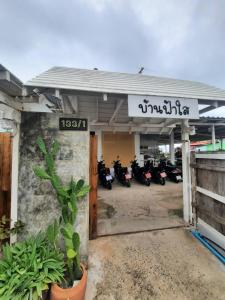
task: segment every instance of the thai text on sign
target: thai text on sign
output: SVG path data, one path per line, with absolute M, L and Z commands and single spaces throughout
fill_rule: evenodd
M 128 95 L 128 113 L 130 117 L 143 117 L 166 118 L 171 118 L 192 119 L 199 119 L 198 99 L 191 99 L 171 97 L 153 96 Z

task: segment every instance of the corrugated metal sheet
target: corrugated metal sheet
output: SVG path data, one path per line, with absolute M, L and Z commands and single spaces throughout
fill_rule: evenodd
M 208 100 L 225 100 L 225 91 L 215 87 L 198 82 L 184 80 L 180 80 L 139 74 L 133 74 L 110 72 L 95 70 L 90 70 L 62 67 L 54 67 L 39 75 L 25 84 L 26 86 L 43 87 L 76 90 L 87 91 L 111 93 L 126 94 L 151 95 L 169 96 L 193 98 Z

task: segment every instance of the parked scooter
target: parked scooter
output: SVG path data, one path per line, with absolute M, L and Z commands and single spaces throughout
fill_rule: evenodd
M 110 173 L 110 169 L 105 167 L 104 160 L 102 160 L 98 162 L 98 174 L 99 180 L 102 186 L 110 190 L 112 189 L 112 185 L 113 179 L 112 175 Z
M 140 167 L 136 159 L 132 160 L 134 161 L 131 161 L 132 174 L 135 179 L 141 183 L 147 185 L 145 186 L 150 186 L 151 180 L 152 175 L 151 175 L 150 171 L 145 169 L 144 167 Z
M 169 161 L 165 160 L 161 160 L 161 165 L 164 166 L 165 170 L 167 175 L 170 180 L 176 183 L 182 182 L 182 171 L 173 164 L 168 160 Z
M 164 167 L 159 162 L 158 166 L 154 166 L 153 162 L 149 160 L 145 163 L 145 169 L 150 171 L 152 175 L 152 178 L 155 183 L 158 183 L 162 185 L 165 185 L 166 181 L 166 177 L 167 177 Z
M 131 185 L 131 175 L 130 175 L 127 167 L 122 167 L 120 160 L 119 160 L 117 156 L 117 160 L 113 162 L 114 166 L 114 170 L 115 176 L 119 182 L 128 187 L 132 186 Z

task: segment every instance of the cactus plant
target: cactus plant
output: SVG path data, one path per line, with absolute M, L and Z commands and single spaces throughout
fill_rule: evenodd
M 65 258 L 67 266 L 67 272 L 68 278 L 67 282 L 69 287 L 73 285 L 74 280 L 79 280 L 82 276 L 82 271 L 80 265 L 80 256 L 79 252 L 80 242 L 80 238 L 78 233 L 74 231 L 74 226 L 78 210 L 77 206 L 77 202 L 87 194 L 89 190 L 89 186 L 85 184 L 84 180 L 80 179 L 77 183 L 72 177 L 68 185 L 63 185 L 61 180 L 57 173 L 55 163 L 56 156 L 59 150 L 59 145 L 57 141 L 53 142 L 48 150 L 41 136 L 37 140 L 37 144 L 44 157 L 45 164 L 45 168 L 34 166 L 34 173 L 42 180 L 49 180 L 56 194 L 61 211 L 61 215 L 58 221 L 48 227 L 47 233 L 50 241 L 54 244 L 59 232 L 63 238 L 65 250 Z

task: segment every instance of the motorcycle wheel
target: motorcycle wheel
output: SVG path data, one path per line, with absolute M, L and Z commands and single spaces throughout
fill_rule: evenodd
M 150 182 L 151 184 L 150 180 L 146 180 L 145 183 L 146 186 L 150 186 Z
M 131 187 L 131 182 L 129 181 L 127 181 L 126 184 L 127 187 Z
M 112 183 L 110 182 L 107 183 L 107 187 L 110 191 L 112 188 Z
M 166 181 L 165 182 L 165 178 L 160 178 L 160 183 L 161 185 L 165 185 Z

